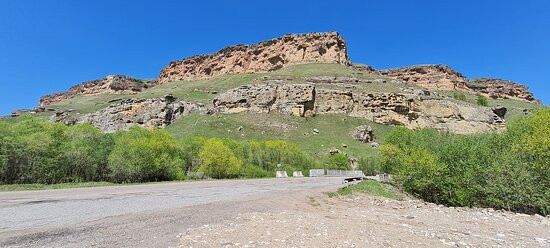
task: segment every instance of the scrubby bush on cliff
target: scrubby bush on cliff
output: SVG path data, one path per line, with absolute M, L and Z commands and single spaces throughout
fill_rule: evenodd
M 409 192 L 427 200 L 453 206 L 470 206 L 491 207 L 529 213 L 550 214 L 550 108 L 544 108 L 525 118 L 519 119 L 509 124 L 506 132 L 472 135 L 457 135 L 431 130 L 417 130 L 397 129 L 386 137 L 387 145 L 381 146 L 380 156 L 382 166 L 395 175 L 396 182 Z
M 488 106 L 488 98 L 482 95 L 478 95 L 476 101 L 478 105 L 483 106 Z
M 114 134 L 114 145 L 108 159 L 108 165 L 110 178 L 114 181 L 119 182 L 136 182 L 157 181 L 174 180 L 183 178 L 183 162 L 181 158 L 181 151 L 173 139 L 171 135 L 164 130 L 158 129 L 151 131 L 135 126 L 126 131 L 118 132 Z
M 458 100 L 465 101 L 467 100 L 467 97 L 465 93 L 461 92 L 454 92 L 453 94 L 453 98 Z

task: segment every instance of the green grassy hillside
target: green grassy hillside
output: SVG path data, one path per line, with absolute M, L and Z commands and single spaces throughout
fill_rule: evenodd
M 374 123 L 360 118 L 348 117 L 344 115 L 321 115 L 310 118 L 306 118 L 274 114 L 241 113 L 236 114 L 207 115 L 200 113 L 196 113 L 177 121 L 166 129 L 179 140 L 189 136 L 228 137 L 239 140 L 265 140 L 282 139 L 295 143 L 307 152 L 314 155 L 321 155 L 327 152 L 331 147 L 335 147 L 357 158 L 374 156 L 376 152 L 370 145 L 353 140 L 350 135 L 351 131 L 357 126 L 367 124 L 373 126 L 377 142 L 383 143 L 385 134 L 394 127 Z M 185 81 L 171 82 L 156 86 L 134 95 L 122 95 L 104 94 L 88 96 L 80 96 L 53 104 L 48 107 L 57 110 L 72 110 L 71 115 L 82 115 L 94 112 L 116 102 L 130 98 L 155 98 L 170 94 L 179 98 L 211 106 L 212 100 L 218 94 L 230 89 L 243 85 L 261 83 L 263 77 L 282 77 L 290 79 L 285 82 L 300 83 L 305 82 L 305 77 L 316 76 L 344 76 L 362 79 L 384 78 L 377 75 L 367 74 L 349 67 L 338 64 L 307 64 L 290 66 L 270 73 L 238 74 L 231 74 L 218 76 L 207 80 Z M 504 100 L 489 100 L 489 106 L 505 105 L 509 110 L 506 116 L 507 120 L 523 114 L 523 109 L 535 109 L 541 105 L 516 100 L 506 99 Z M 356 91 L 383 92 L 397 92 L 403 85 L 392 83 L 366 83 L 357 85 Z M 475 105 L 475 95 L 466 95 L 466 102 Z M 35 115 L 43 118 L 49 118 L 55 112 L 44 112 Z M 337 86 L 320 84 L 316 87 L 331 88 Z M 320 129 L 320 134 L 312 134 L 313 128 Z M 453 92 L 441 92 L 452 97 Z M 345 148 L 341 144 L 345 144 L 349 147 Z M 242 131 L 237 129 L 242 126 Z

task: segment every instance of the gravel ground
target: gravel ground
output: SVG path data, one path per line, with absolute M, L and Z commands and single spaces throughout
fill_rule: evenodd
M 179 235 L 180 247 L 550 247 L 550 218 L 536 215 L 532 216 L 488 209 L 449 208 L 417 200 L 397 201 L 373 197 L 357 193 L 352 196 L 331 198 L 322 194 L 302 199 L 299 209 L 287 209 L 279 212 L 263 213 L 254 212 L 241 214 L 233 219 L 216 224 L 209 224 L 187 230 Z
M 72 189 L 14 192 L 0 192 L 0 247 L 168 247 L 177 246 L 177 235 L 188 228 L 214 223 L 219 223 L 226 219 L 235 217 L 240 213 L 282 211 L 295 202 L 301 202 L 293 197 L 326 191 L 332 191 L 341 186 L 342 178 L 290 178 L 286 179 L 268 179 L 189 182 Z M 290 204 L 277 204 L 283 202 Z

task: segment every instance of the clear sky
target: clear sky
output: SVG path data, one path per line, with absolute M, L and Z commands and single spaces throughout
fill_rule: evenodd
M 338 31 L 345 37 L 352 62 L 368 64 L 379 69 L 419 64 L 446 64 L 468 77 L 495 77 L 524 83 L 546 104 L 550 104 L 550 0 L 494 1 L 395 0 L 391 1 L 282 1 L 190 1 L 58 0 L 0 0 L 0 115 L 7 115 L 11 110 L 36 106 L 41 95 L 66 90 L 71 86 L 89 80 L 101 78 L 109 74 L 124 74 L 140 78 L 155 78 L 163 67 L 171 61 L 198 54 L 214 52 L 228 45 L 257 42 L 290 33 L 302 33 L 316 31 Z

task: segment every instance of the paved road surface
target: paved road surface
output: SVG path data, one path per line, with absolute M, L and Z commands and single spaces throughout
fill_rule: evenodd
M 72 189 L 0 193 L 0 247 L 167 247 L 176 245 L 176 236 L 188 228 L 221 221 L 242 212 L 252 211 L 261 212 L 269 212 L 281 207 L 288 207 L 291 198 L 303 198 L 310 194 L 337 189 L 341 186 L 342 178 L 290 178 L 288 179 L 268 179 L 189 182 Z

